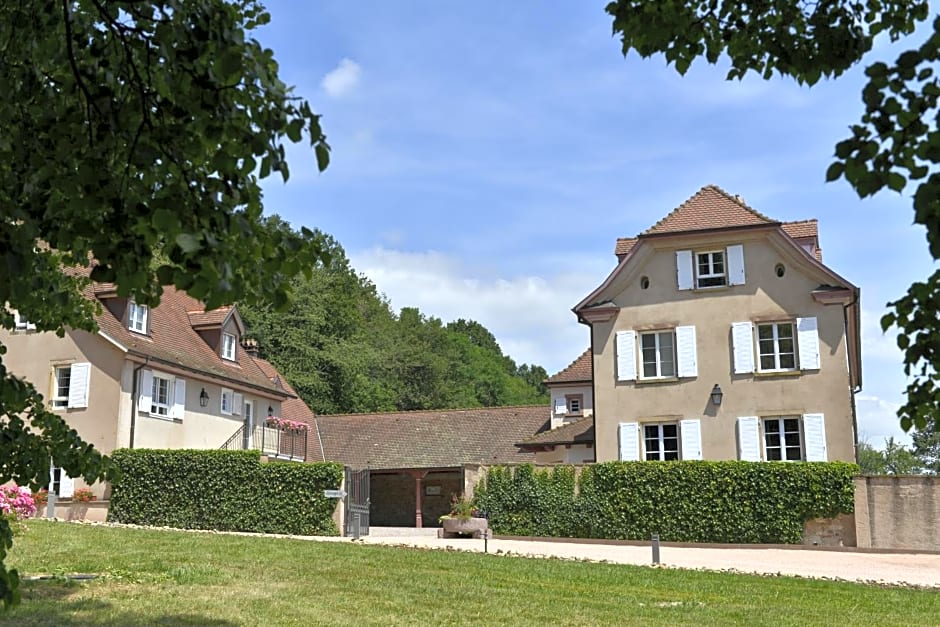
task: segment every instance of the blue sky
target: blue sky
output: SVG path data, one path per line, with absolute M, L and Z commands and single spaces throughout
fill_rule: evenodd
M 882 336 L 878 322 L 888 303 L 933 270 L 922 228 L 913 226 L 909 188 L 903 196 L 888 192 L 862 202 L 845 182 L 823 183 L 836 144 L 861 117 L 862 65 L 841 78 L 808 89 L 788 80 L 725 82 L 725 68 L 696 63 L 683 78 L 658 58 L 623 57 L 601 2 L 552 3 L 294 2 L 268 2 L 273 20 L 256 36 L 276 53 L 283 79 L 324 116 L 321 121 L 333 149 L 330 169 L 318 175 L 312 155 L 300 146 L 289 151 L 292 176 L 286 185 L 272 179 L 265 184 L 265 206 L 297 226 L 317 227 L 339 239 L 357 270 L 367 275 L 398 309 L 409 305 L 447 321 L 460 317 L 477 319 L 494 333 L 503 349 L 518 362 L 538 363 L 551 373 L 562 369 L 589 344 L 588 331 L 569 310 L 614 268 L 614 241 L 643 231 L 706 184 L 715 183 L 778 221 L 818 217 L 825 263 L 862 288 L 864 389 L 858 397 L 860 435 L 879 446 L 888 435 L 901 436 L 894 411 L 903 398 L 905 379 L 893 337 Z M 897 48 L 880 43 L 867 62 L 895 59 Z

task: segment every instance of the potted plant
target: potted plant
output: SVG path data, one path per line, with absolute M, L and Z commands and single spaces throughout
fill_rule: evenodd
M 47 503 L 48 503 L 48 489 L 43 488 L 31 494 L 36 507 L 35 516 L 40 517 L 44 515 Z
M 92 490 L 88 487 L 75 489 L 71 498 L 72 502 L 69 512 L 69 520 L 83 520 L 87 514 L 89 507 L 89 503 L 95 500 L 96 498 Z
M 439 533 L 439 537 L 455 537 L 468 535 L 479 538 L 488 528 L 488 522 L 486 518 L 480 517 L 478 511 L 471 501 L 462 496 L 458 497 L 456 494 L 452 497 L 450 513 L 439 517 L 442 527 Z

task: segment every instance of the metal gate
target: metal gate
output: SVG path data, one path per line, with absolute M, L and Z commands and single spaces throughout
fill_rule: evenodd
M 345 482 L 347 494 L 345 498 L 345 536 L 357 537 L 369 534 L 370 482 L 370 473 L 368 469 L 354 470 L 348 467 L 345 470 Z

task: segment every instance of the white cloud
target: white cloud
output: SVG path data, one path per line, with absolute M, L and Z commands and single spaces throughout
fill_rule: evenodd
M 359 82 L 361 71 L 360 66 L 355 62 L 347 58 L 343 58 L 339 63 L 337 67 L 325 75 L 321 82 L 321 86 L 330 97 L 337 98 L 347 95 L 356 87 Z
M 480 277 L 487 274 L 485 269 L 464 267 L 458 259 L 436 251 L 406 252 L 377 247 L 349 255 L 354 268 L 370 278 L 397 310 L 403 307 L 418 307 L 423 314 L 440 318 L 446 323 L 460 318 L 477 320 L 493 333 L 504 352 L 517 362 L 542 365 L 551 374 L 565 367 L 587 347 L 590 341 L 587 327 L 579 324 L 570 309 L 598 282 L 598 277 L 587 273 L 567 273 L 550 276 Z
M 893 437 L 897 441 L 907 446 L 911 446 L 911 437 L 900 428 L 899 419 L 896 413 L 901 404 L 890 402 L 876 396 L 859 394 L 856 398 L 856 402 L 859 436 L 859 441 L 866 441 L 877 449 L 884 449 L 886 438 Z

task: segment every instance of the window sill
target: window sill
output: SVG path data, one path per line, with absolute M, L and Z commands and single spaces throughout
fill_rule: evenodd
M 635 381 L 637 385 L 648 385 L 652 384 L 673 383 L 681 381 L 679 377 L 664 377 L 662 378 L 639 378 Z
M 150 418 L 166 422 L 175 423 L 182 423 L 182 418 L 176 418 L 169 416 L 163 416 L 158 414 L 154 414 L 147 412 L 139 412 L 141 416 Z
M 755 378 L 776 378 L 781 377 L 785 378 L 790 377 L 798 377 L 802 375 L 803 371 L 799 369 L 794 370 L 774 371 L 758 371 L 754 373 Z
M 702 293 L 728 290 L 735 286 L 729 285 L 721 285 L 719 286 L 693 287 L 692 291 L 696 293 L 702 292 Z

